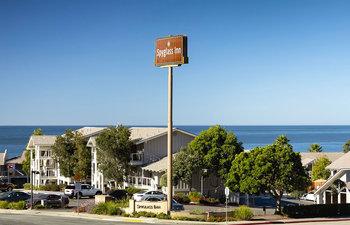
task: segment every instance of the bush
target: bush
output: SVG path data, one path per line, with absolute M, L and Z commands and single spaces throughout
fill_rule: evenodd
M 159 219 L 171 219 L 171 216 L 167 214 L 163 213 L 159 213 L 159 215 L 158 213 L 156 217 Z
M 26 190 L 30 190 L 31 188 L 31 184 L 29 183 L 25 183 L 23 186 L 24 189 Z
M 187 204 L 190 203 L 191 200 L 190 199 L 186 194 L 182 193 L 178 193 L 176 194 L 175 194 L 173 198 L 179 203 L 183 204 Z
M 289 217 L 296 218 L 320 217 L 327 217 L 346 216 L 350 216 L 350 204 L 317 204 L 315 205 L 303 205 L 297 206 L 299 205 L 291 206 L 285 206 L 282 211 L 283 213 Z
M 189 196 L 190 201 L 192 202 L 199 203 L 202 197 L 202 195 L 198 192 L 190 192 L 188 198 Z
M 199 201 L 200 204 L 208 205 L 212 206 L 213 205 L 217 205 L 221 202 L 217 199 L 215 198 L 206 198 L 202 197 Z
M 40 185 L 37 187 L 35 187 L 34 185 L 33 190 L 48 191 L 61 191 L 67 186 L 63 184 L 58 185 L 56 184 L 48 184 L 46 185 Z M 25 190 L 30 190 L 31 188 L 31 184 L 29 183 L 25 183 L 23 186 Z
M 41 205 L 42 204 L 38 204 L 34 206 L 34 209 L 38 209 L 37 210 L 41 209 L 45 209 L 45 206 Z
M 140 212 L 135 212 L 134 211 L 133 216 L 138 218 L 139 217 L 150 217 L 154 218 L 157 217 L 157 214 L 150 212 L 142 211 Z
M 13 202 L 9 203 L 9 208 L 12 209 L 18 210 L 22 210 L 26 209 L 26 202 L 24 201 L 21 201 L 17 202 Z
M 192 210 L 191 209 L 190 214 L 197 215 L 202 215 L 206 213 L 206 211 L 202 209 L 198 208 L 196 208 Z
M 241 220 L 250 220 L 252 219 L 254 215 L 252 211 L 249 207 L 245 206 L 242 206 L 238 207 L 238 208 L 234 210 L 233 214 L 236 219 Z
M 118 204 L 112 201 L 109 202 L 101 203 L 100 203 L 93 207 L 91 211 L 93 214 L 106 215 L 122 215 L 123 211 L 120 208 Z
M 139 192 L 143 190 L 144 189 L 141 189 L 133 187 L 128 187 L 124 190 L 126 190 L 130 198 L 133 194 L 134 194 Z
M 0 208 L 3 209 L 8 209 L 9 207 L 9 202 L 5 201 L 0 201 Z
M 203 218 L 191 217 L 182 216 L 178 216 L 171 219 L 177 220 L 190 221 L 207 221 Z

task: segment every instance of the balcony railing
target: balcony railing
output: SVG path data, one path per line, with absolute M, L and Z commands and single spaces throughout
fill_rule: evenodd
M 136 166 L 141 165 L 143 165 L 144 161 L 144 156 L 142 152 L 137 152 L 139 153 L 132 153 L 130 156 L 131 160 L 130 161 L 130 165 Z
M 155 183 L 153 179 L 151 178 L 145 177 L 129 176 L 128 179 L 128 185 L 143 189 L 147 189 L 149 190 L 154 189 L 155 185 Z

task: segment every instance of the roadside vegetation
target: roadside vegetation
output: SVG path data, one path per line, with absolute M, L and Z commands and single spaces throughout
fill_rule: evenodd
M 42 191 L 63 191 L 66 186 L 67 185 L 61 184 L 60 185 L 54 184 L 49 184 L 45 185 L 33 186 L 33 190 Z M 31 184 L 29 183 L 25 183 L 23 186 L 24 189 L 27 190 L 31 190 Z
M 3 209 L 7 209 L 22 210 L 26 209 L 26 202 L 24 201 L 14 202 L 0 201 L 0 208 Z

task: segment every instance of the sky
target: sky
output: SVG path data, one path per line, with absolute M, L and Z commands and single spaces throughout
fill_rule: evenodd
M 114 124 L 137 125 L 167 125 L 167 69 L 154 66 L 155 39 L 163 36 L 183 34 L 188 36 L 188 48 L 189 64 L 174 69 L 174 125 L 300 125 L 329 124 L 350 125 L 350 2 L 345 0 L 331 1 L 314 0 L 220 1 L 132 1 L 78 1 L 0 0 L 0 125 L 101 125 Z

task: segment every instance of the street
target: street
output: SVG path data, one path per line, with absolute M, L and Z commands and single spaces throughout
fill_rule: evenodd
M 63 225 L 61 224 L 68 225 L 93 225 L 97 224 L 102 225 L 113 225 L 117 224 L 122 225 L 127 225 L 134 224 L 131 222 L 108 221 L 80 218 L 65 217 L 51 216 L 37 215 L 15 214 L 0 214 L 0 225 Z M 350 221 L 343 221 L 321 222 L 316 222 L 298 223 L 296 224 L 303 225 L 321 224 L 324 225 L 348 225 Z M 141 225 L 148 223 L 142 223 L 134 221 Z M 170 224 L 168 223 L 156 223 L 159 224 Z M 187 223 L 190 224 L 191 222 Z M 278 222 L 281 223 L 283 222 Z

